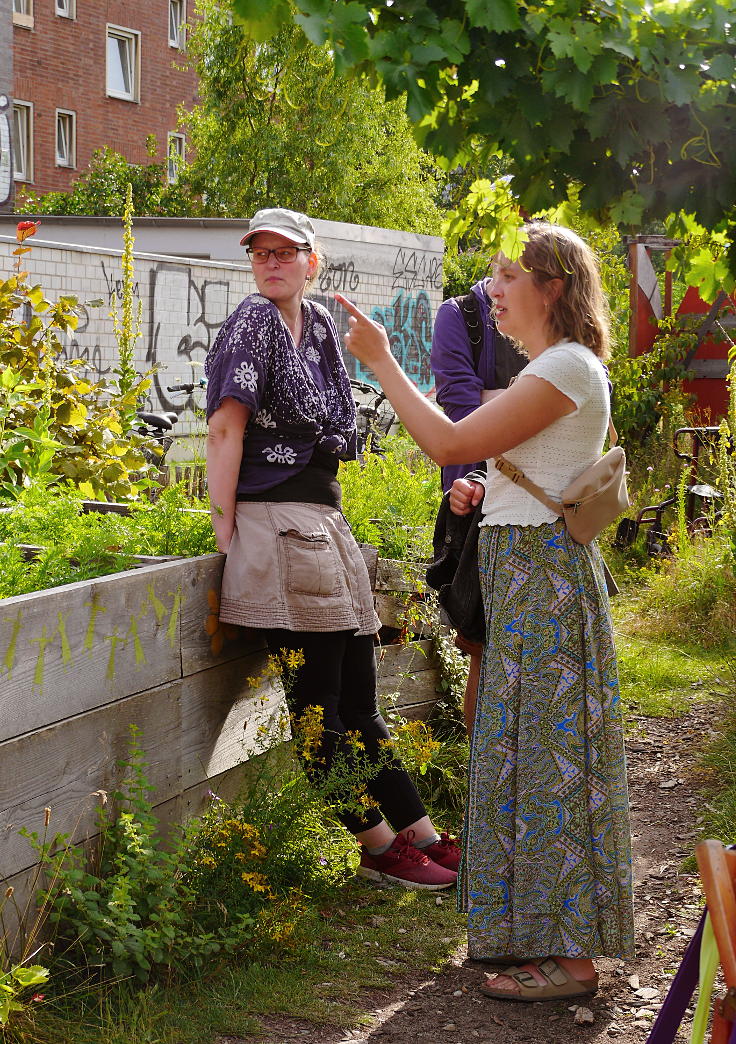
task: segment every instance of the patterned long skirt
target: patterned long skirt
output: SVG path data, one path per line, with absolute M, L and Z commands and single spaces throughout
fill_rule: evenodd
M 468 916 L 469 956 L 477 958 L 500 956 L 632 957 L 634 952 L 630 839 L 624 746 L 615 654 L 601 557 L 596 545 L 578 546 L 560 522 L 534 527 L 497 526 L 481 529 L 479 563 L 487 626 L 469 771 L 469 789 L 459 903 Z

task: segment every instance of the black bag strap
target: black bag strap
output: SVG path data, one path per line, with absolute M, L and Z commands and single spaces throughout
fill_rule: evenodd
M 470 292 L 464 295 L 460 295 L 455 298 L 464 320 L 473 356 L 473 367 L 477 374 L 483 342 L 483 329 L 479 303 L 474 293 Z
M 499 388 L 506 388 L 514 376 L 518 375 L 529 360 L 517 350 L 511 341 L 496 330 L 494 341 L 494 387 Z M 478 298 L 473 292 L 455 298 L 464 320 L 473 356 L 473 368 L 477 374 L 483 343 L 483 325 Z

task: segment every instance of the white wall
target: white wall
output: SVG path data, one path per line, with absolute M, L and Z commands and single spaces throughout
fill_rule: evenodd
M 142 227 L 136 221 L 135 296 L 142 306 L 142 332 L 135 363 L 140 372 L 155 368 L 148 409 L 173 410 L 180 415 L 178 435 L 192 435 L 204 427 L 195 412 L 203 403 L 202 392 L 187 398 L 167 392 L 167 385 L 197 381 L 203 376 L 202 362 L 223 320 L 246 294 L 255 289 L 248 263 L 221 260 L 217 261 L 171 257 L 187 237 L 194 253 L 209 238 L 210 252 L 243 257 L 243 249 L 238 244 L 245 223 L 228 221 L 200 222 L 193 219 L 151 220 Z M 334 222 L 316 222 L 326 262 L 311 295 L 331 311 L 341 332 L 347 329 L 346 316 L 333 300 L 334 291 L 342 291 L 388 329 L 394 354 L 414 381 L 425 393 L 433 387 L 429 364 L 433 318 L 441 299 L 443 241 L 439 238 Z M 117 349 L 110 312 L 115 302 L 120 306 L 122 229 L 115 219 L 43 219 L 38 235 L 24 244 L 33 248 L 22 260 L 31 283 L 40 283 L 48 297 L 75 294 L 83 305 L 79 328 L 65 341 L 68 357 L 83 359 L 96 373 L 110 377 L 117 362 Z M 0 256 L 5 273 L 11 272 L 16 215 L 10 220 L 0 218 Z M 117 235 L 118 247 L 55 242 L 52 237 L 62 234 L 109 240 Z M 358 362 L 349 356 L 346 360 L 351 376 L 374 383 Z M 157 247 L 156 253 L 138 253 L 142 240 Z M 102 298 L 102 306 L 83 304 Z M 187 456 L 183 450 L 173 456 Z

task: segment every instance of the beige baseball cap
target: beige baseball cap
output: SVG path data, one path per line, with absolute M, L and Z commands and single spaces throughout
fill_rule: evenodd
M 311 221 L 305 214 L 282 208 L 269 208 L 260 210 L 251 218 L 247 233 L 240 239 L 240 244 L 244 245 L 256 234 L 262 232 L 270 232 L 278 234 L 297 244 L 306 244 L 313 249 L 315 240 L 315 230 Z

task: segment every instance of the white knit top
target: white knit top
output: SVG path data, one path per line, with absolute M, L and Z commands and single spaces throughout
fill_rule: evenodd
M 524 368 L 519 379 L 531 375 L 547 380 L 575 404 L 576 410 L 554 422 L 541 432 L 504 454 L 509 461 L 518 467 L 553 499 L 558 500 L 568 484 L 601 455 L 608 424 L 610 405 L 607 374 L 599 358 L 588 348 L 576 342 L 561 341 L 545 350 Z M 549 508 L 495 469 L 494 458 L 489 458 L 483 507 L 484 516 L 481 525 L 506 525 L 535 526 L 554 521 L 557 517 Z

